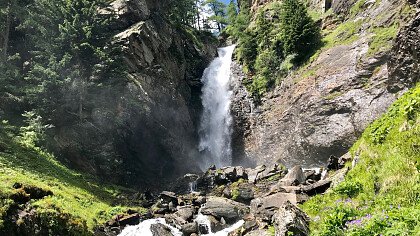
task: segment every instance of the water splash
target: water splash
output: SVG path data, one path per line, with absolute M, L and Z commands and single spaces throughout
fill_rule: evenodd
M 218 168 L 231 165 L 231 159 L 232 151 L 231 147 L 232 121 L 232 117 L 230 113 L 231 94 L 230 87 L 230 81 L 232 57 L 235 45 L 217 49 L 219 57 L 214 60 L 205 71 L 201 80 L 203 84 L 202 93 L 202 100 L 203 110 L 199 132 L 200 140 L 199 150 L 204 156 L 201 166 L 203 170 L 207 168 L 211 165 L 216 165 Z
M 133 226 L 128 226 L 124 228 L 124 230 L 117 236 L 154 236 L 150 228 L 154 224 L 160 224 L 164 225 L 170 229 L 173 236 L 183 236 L 182 232 L 178 229 L 166 223 L 165 218 L 159 218 L 155 219 L 146 220 L 137 225 Z M 199 234 L 202 236 L 228 236 L 229 233 L 241 227 L 244 223 L 243 219 L 239 221 L 233 225 L 218 232 L 212 233 L 210 219 L 209 221 L 208 217 L 199 213 L 195 221 L 199 225 L 204 225 L 208 229 L 209 233 L 207 234 Z

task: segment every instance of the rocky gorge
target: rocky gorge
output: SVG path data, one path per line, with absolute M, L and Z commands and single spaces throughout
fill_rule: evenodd
M 322 42 L 312 56 L 293 69 L 257 99 L 246 85 L 256 76 L 246 70 L 232 44 L 237 42 L 223 34 L 216 38 L 211 33 L 183 27 L 167 20 L 174 0 L 116 0 L 94 11 L 100 16 L 113 16 L 108 29 L 112 35 L 108 47 L 114 46 L 122 50 L 118 63 L 124 67 L 124 73 L 107 79 L 89 78 L 96 84 L 83 93 L 83 99 L 71 93 L 83 86 L 75 82 L 64 94 L 65 106 L 54 109 L 53 115 L 44 119 L 41 145 L 24 142 L 36 131 L 16 125 L 27 121 L 13 121 L 9 100 L 0 102 L 0 235 L 18 235 L 179 236 L 202 236 L 369 235 L 389 227 L 405 236 L 418 231 L 418 199 L 419 115 L 418 85 L 419 77 L 420 1 L 372 0 L 304 1 L 311 16 L 321 30 Z M 255 24 L 257 12 L 276 1 L 250 0 L 251 24 Z M 359 231 L 351 225 L 361 221 L 370 231 Z M 403 191 L 394 186 L 409 186 Z M 223 81 L 211 84 L 221 76 Z

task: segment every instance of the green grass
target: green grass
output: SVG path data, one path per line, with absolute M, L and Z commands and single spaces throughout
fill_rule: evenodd
M 0 232 L 5 225 L 3 219 L 8 209 L 15 204 L 9 197 L 17 191 L 12 187 L 16 183 L 35 186 L 44 189 L 51 190 L 54 195 L 40 200 L 31 200 L 29 207 L 36 209 L 37 213 L 46 217 L 56 214 L 60 218 L 66 214 L 74 224 L 86 229 L 86 234 L 90 234 L 95 226 L 103 223 L 114 215 L 126 211 L 127 207 L 113 205 L 121 191 L 129 191 L 120 187 L 100 184 L 94 178 L 78 173 L 67 168 L 55 160 L 54 156 L 38 148 L 22 144 L 14 134 L 14 128 L 7 125 L 7 123 L 3 123 L 0 129 Z M 140 211 L 143 209 L 136 209 Z
M 395 24 L 389 27 L 378 27 L 373 29 L 372 32 L 374 35 L 369 43 L 369 46 L 368 55 L 374 55 L 379 52 L 382 51 L 386 51 L 390 49 L 391 49 L 393 39 L 395 39 L 397 35 L 399 27 L 398 24 Z
M 371 124 L 366 130 L 359 141 L 351 149 L 351 155 L 359 157 L 358 164 L 346 176 L 345 181 L 326 194 L 316 196 L 301 206 L 313 219 L 318 219 L 310 224 L 312 235 L 414 235 L 420 235 L 420 103 L 420 83 L 417 86 L 398 100 L 383 117 Z

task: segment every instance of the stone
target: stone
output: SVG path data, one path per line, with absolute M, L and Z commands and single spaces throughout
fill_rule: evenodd
M 231 190 L 230 195 L 232 200 L 246 204 L 249 204 L 252 199 L 254 199 L 254 196 L 253 185 L 246 183 L 242 183 L 237 186 L 231 188 Z
M 239 203 L 226 198 L 216 197 L 211 196 L 207 200 L 206 204 L 201 209 L 201 213 L 205 215 L 211 215 L 219 219 L 223 217 L 228 224 L 236 223 L 240 219 L 249 212 L 249 208 L 244 204 Z
M 339 162 L 339 158 L 335 157 L 337 156 L 331 155 L 328 160 L 327 166 L 327 170 L 337 170 L 341 168 L 342 168 L 342 167 Z
M 325 180 L 321 180 L 317 182 L 310 185 L 304 186 L 301 188 L 302 192 L 303 192 L 310 196 L 314 196 L 315 195 L 324 193 L 330 186 L 331 184 L 331 180 L 327 179 Z
M 309 236 L 309 225 L 310 219 L 304 212 L 294 205 L 287 200 L 279 209 L 274 215 L 272 219 L 275 229 L 275 236 L 286 236 L 290 235 L 299 236 Z
M 177 212 L 175 214 L 179 217 L 186 221 L 190 221 L 192 219 L 195 212 L 195 211 L 194 207 L 190 206 L 185 206 L 183 207 L 179 207 L 177 208 Z
M 253 169 L 249 169 L 247 170 L 248 176 L 248 182 L 251 183 L 256 183 L 257 179 L 259 173 L 263 172 L 266 168 L 265 165 L 260 165 Z
M 335 172 L 334 175 L 330 176 L 329 178 L 331 181 L 330 187 L 333 188 L 335 187 L 345 180 L 345 177 L 349 170 L 350 169 L 346 167 L 346 168 L 341 169 Z
M 154 224 L 150 226 L 150 231 L 151 231 L 153 236 L 173 236 L 173 234 L 171 232 L 170 228 L 162 224 Z
M 297 194 L 289 193 L 276 193 L 271 195 L 254 199 L 251 201 L 250 205 L 251 209 L 251 213 L 262 218 L 262 219 L 269 220 L 276 213 L 274 212 L 280 208 L 284 203 L 288 201 L 294 204 L 297 204 L 298 202 Z
M 405 88 L 414 86 L 420 79 L 419 53 L 420 51 L 420 12 L 418 11 L 412 21 L 406 26 L 401 29 L 396 38 L 396 41 L 393 46 L 391 56 L 388 63 L 389 72 L 388 91 L 397 92 L 405 89 Z M 420 2 L 417 1 L 418 6 L 420 7 Z
M 284 178 L 279 181 L 280 184 L 284 186 L 294 186 L 305 183 L 306 177 L 304 174 L 301 166 L 296 166 L 289 170 L 289 171 Z
M 194 223 L 188 223 L 181 226 L 181 231 L 183 234 L 184 235 L 190 235 L 196 233 L 198 233 L 198 226 L 196 222 L 192 222 Z

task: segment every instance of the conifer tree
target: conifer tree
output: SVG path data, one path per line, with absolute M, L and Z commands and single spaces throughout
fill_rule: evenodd
M 298 0 L 284 0 L 282 6 L 280 18 L 281 26 L 281 40 L 283 44 L 283 51 L 284 55 L 296 54 L 296 60 L 299 62 L 315 48 L 319 41 L 320 35 L 319 28 L 315 24 L 308 14 L 306 8 L 304 4 Z

